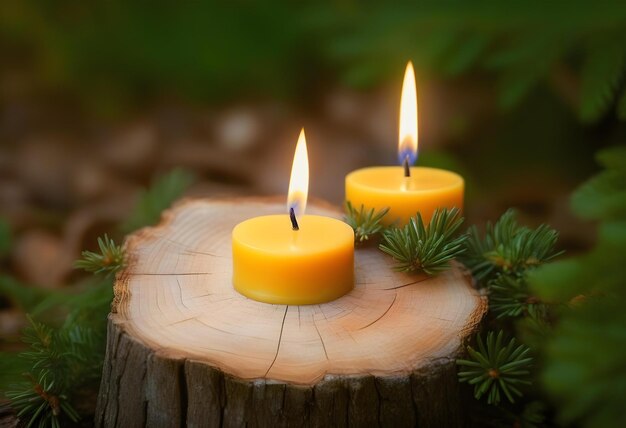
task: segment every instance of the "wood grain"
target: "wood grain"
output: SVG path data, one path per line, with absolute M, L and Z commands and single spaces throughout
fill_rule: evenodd
M 430 403 L 426 393 L 457 406 L 456 392 L 449 392 L 451 380 L 456 388 L 454 360 L 464 340 L 483 316 L 486 302 L 473 287 L 471 279 L 459 265 L 434 278 L 394 272 L 392 260 L 375 248 L 356 249 L 355 260 L 356 285 L 352 292 L 330 303 L 306 306 L 272 305 L 249 300 L 233 290 L 230 234 L 236 223 L 255 216 L 284 212 L 284 203 L 273 200 L 238 199 L 230 200 L 185 200 L 165 214 L 159 226 L 141 230 L 126 241 L 130 264 L 116 282 L 105 369 L 96 418 L 96 426 L 168 426 L 215 426 L 274 425 L 351 426 L 411 426 L 451 414 L 451 427 L 461 420 L 456 410 L 441 410 L 441 403 Z M 341 217 L 332 207 L 310 203 L 309 213 Z M 136 406 L 144 412 L 134 425 L 125 419 L 127 406 Z M 132 405 L 118 398 L 129 393 L 137 397 Z

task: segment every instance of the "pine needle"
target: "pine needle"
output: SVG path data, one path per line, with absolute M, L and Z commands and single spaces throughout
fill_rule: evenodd
M 493 331 L 488 333 L 486 342 L 484 343 L 479 333 L 477 340 L 477 349 L 467 346 L 468 359 L 457 359 L 457 364 L 463 370 L 458 373 L 460 381 L 474 385 L 474 395 L 477 400 L 486 395 L 488 404 L 499 405 L 503 394 L 511 403 L 515 402 L 515 397 L 522 397 L 521 386 L 530 385 L 530 369 L 533 358 L 529 356 L 530 348 L 523 344 L 517 345 L 514 337 L 505 345 L 502 330 L 496 335 Z
M 82 252 L 82 259 L 76 261 L 74 265 L 76 268 L 97 274 L 105 273 L 110 274 L 114 273 L 122 269 L 125 265 L 125 255 L 123 247 L 116 245 L 114 241 L 105 234 L 103 238 L 99 237 L 98 242 L 100 253 L 85 251 Z
M 475 226 L 469 227 L 466 245 L 467 250 L 462 257 L 463 263 L 467 265 L 478 280 L 484 283 L 502 273 L 518 273 L 526 269 L 535 267 L 553 259 L 563 252 L 554 250 L 558 237 L 558 232 L 546 225 L 541 225 L 536 229 L 532 229 L 518 225 L 515 210 L 508 210 L 495 224 L 487 223 L 483 239 Z
M 368 210 L 362 204 L 359 210 L 355 209 L 349 201 L 346 201 L 345 207 L 346 209 L 345 221 L 353 228 L 355 235 L 355 243 L 363 243 L 381 232 L 384 227 L 381 222 L 383 218 L 388 212 L 390 208 L 385 208 L 377 211 L 373 208 Z
M 430 275 L 434 275 L 448 268 L 451 261 L 465 250 L 464 244 L 467 235 L 454 236 L 463 221 L 457 208 L 448 209 L 444 208 L 435 211 L 428 226 L 425 226 L 420 213 L 410 219 L 409 224 L 401 228 L 392 226 L 383 233 L 383 242 L 380 246 L 381 250 L 394 258 L 397 262 L 397 270 L 409 272 L 414 271 L 421 271 Z
M 507 318 L 515 318 L 521 316 L 529 316 L 535 318 L 545 318 L 547 315 L 548 305 L 544 303 L 531 293 L 525 277 L 519 277 L 511 275 L 502 274 L 488 283 L 489 295 L 489 310 L 495 314 L 498 319 Z

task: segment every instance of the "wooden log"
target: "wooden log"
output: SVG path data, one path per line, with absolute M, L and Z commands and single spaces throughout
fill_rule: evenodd
M 473 286 L 470 276 L 458 265 L 434 278 L 395 272 L 392 260 L 374 247 L 355 250 L 355 290 L 337 300 L 319 305 L 295 306 L 258 303 L 235 292 L 231 284 L 231 229 L 239 222 L 254 216 L 284 212 L 284 204 L 275 200 L 237 199 L 233 200 L 185 200 L 166 213 L 160 225 L 142 230 L 127 238 L 128 267 L 116 278 L 114 303 L 109 319 L 107 350 L 95 421 L 96 427 L 289 427 L 464 426 L 454 360 L 465 338 L 471 333 L 486 311 L 486 302 Z M 338 217 L 342 214 L 327 206 L 312 204 L 308 212 Z

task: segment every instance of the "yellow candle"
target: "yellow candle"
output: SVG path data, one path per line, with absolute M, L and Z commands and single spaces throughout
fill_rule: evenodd
M 268 303 L 301 305 L 323 303 L 337 298 L 352 290 L 354 283 L 354 231 L 346 223 L 332 218 L 304 214 L 308 190 L 308 164 L 304 131 L 302 131 L 296 147 L 290 183 L 287 210 L 291 214 L 263 216 L 246 220 L 235 227 L 232 234 L 233 268 L 233 285 L 238 292 L 252 299 Z
M 307 215 L 298 219 L 299 231 L 292 230 L 289 215 L 272 215 L 253 218 L 237 225 L 233 231 L 233 264 L 234 272 L 233 281 L 236 290 L 247 297 L 267 303 L 300 305 L 321 303 L 333 300 L 352 290 L 354 281 L 353 270 L 354 232 L 350 226 L 338 220 L 321 216 Z
M 377 209 L 390 208 L 383 221 L 386 226 L 395 223 L 400 226 L 406 224 L 418 211 L 425 222 L 429 222 L 436 208 L 463 208 L 464 180 L 460 175 L 442 169 L 419 167 L 409 167 L 417 160 L 418 137 L 417 102 L 414 70 L 410 61 L 405 72 L 401 99 L 398 148 L 399 161 L 403 167 L 374 167 L 361 169 L 348 174 L 345 181 L 346 200 L 359 210 L 360 206 Z
M 454 207 L 463 208 L 464 179 L 456 173 L 440 169 L 421 167 L 410 167 L 410 177 L 405 177 L 403 173 L 403 167 L 390 167 L 370 167 L 351 172 L 346 178 L 346 200 L 350 201 L 357 208 L 363 205 L 368 208 L 382 209 L 389 206 L 390 210 L 383 220 L 384 224 L 388 225 L 395 222 L 399 225 L 407 224 L 410 218 L 420 212 L 424 221 L 428 222 L 436 208 L 446 207 L 450 208 Z

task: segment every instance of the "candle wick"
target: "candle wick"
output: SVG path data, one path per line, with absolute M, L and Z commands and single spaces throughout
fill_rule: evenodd
M 403 162 L 404 168 L 404 175 L 405 177 L 409 177 L 411 176 L 410 169 L 409 160 L 409 156 L 407 155 L 404 160 L 404 164 Z
M 290 208 L 289 212 L 290 218 L 292 225 L 292 230 L 296 231 L 299 230 L 299 227 L 295 213 L 293 208 Z

